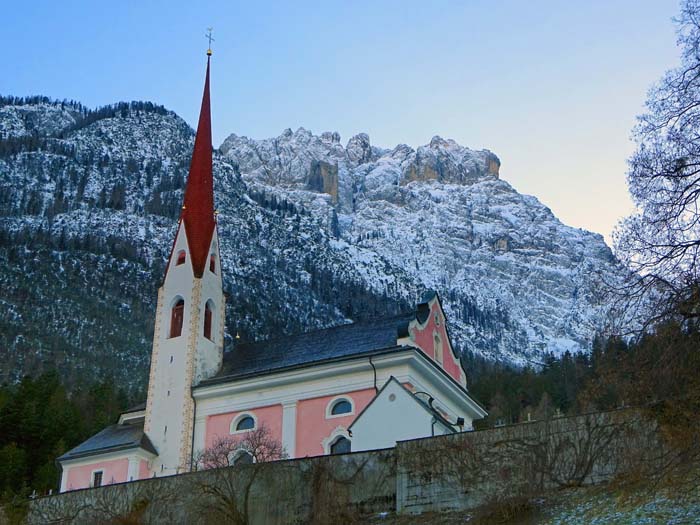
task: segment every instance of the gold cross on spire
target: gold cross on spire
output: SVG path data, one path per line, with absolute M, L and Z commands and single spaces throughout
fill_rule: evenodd
M 212 55 L 211 44 L 214 40 L 212 36 L 212 32 L 213 28 L 209 27 L 208 29 L 207 27 L 207 34 L 205 35 L 208 40 L 209 44 L 207 52 L 207 55 L 210 56 Z

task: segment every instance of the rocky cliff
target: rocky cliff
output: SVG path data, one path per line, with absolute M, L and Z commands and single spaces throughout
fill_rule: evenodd
M 438 137 L 415 150 L 403 144 L 389 150 L 371 145 L 368 135 L 355 135 L 344 146 L 338 133 L 315 134 L 301 128 L 264 141 L 231 135 L 215 154 L 215 182 L 224 275 L 228 295 L 227 342 L 238 331 L 244 339 L 262 338 L 408 309 L 427 287 L 440 291 L 458 349 L 523 364 L 549 351 L 587 350 L 608 309 L 601 297 L 600 281 L 617 281 L 624 273 L 599 235 L 565 226 L 534 197 L 522 195 L 498 177 L 500 160 L 490 151 L 474 151 Z M 147 375 L 157 287 L 172 241 L 193 142 L 193 130 L 175 114 L 151 103 L 120 104 L 92 111 L 76 103 L 56 103 L 43 98 L 3 98 L 0 107 L 0 382 L 56 365 L 68 379 L 111 375 L 134 386 L 142 385 Z

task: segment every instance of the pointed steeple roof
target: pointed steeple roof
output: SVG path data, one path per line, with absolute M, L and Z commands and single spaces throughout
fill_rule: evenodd
M 195 277 L 201 277 L 207 262 L 211 241 L 215 226 L 213 187 L 211 122 L 209 85 L 210 53 L 208 53 L 205 83 L 199 119 L 189 173 L 185 191 L 181 220 L 184 224 Z

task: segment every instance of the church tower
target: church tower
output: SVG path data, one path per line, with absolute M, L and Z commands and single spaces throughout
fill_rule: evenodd
M 192 158 L 178 227 L 162 285 L 159 290 L 150 371 L 144 429 L 158 453 L 158 458 L 153 461 L 149 475 L 162 476 L 190 470 L 194 419 L 194 404 L 190 388 L 217 373 L 221 366 L 223 351 L 225 301 L 223 293 L 220 259 L 213 198 L 212 150 L 209 81 L 211 49 L 208 51 L 205 85 Z

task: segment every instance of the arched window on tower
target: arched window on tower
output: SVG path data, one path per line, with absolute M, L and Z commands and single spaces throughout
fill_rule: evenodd
M 210 256 L 209 265 L 209 271 L 213 273 L 216 273 L 216 259 L 215 254 L 211 254 Z
M 205 305 L 204 320 L 204 329 L 203 334 L 206 339 L 212 340 L 212 326 L 213 310 L 213 306 L 211 301 L 207 301 Z
M 184 264 L 186 259 L 186 254 L 185 250 L 181 250 L 177 253 L 176 266 L 178 266 Z
M 172 307 L 171 312 L 170 333 L 169 337 L 172 338 L 181 336 L 184 316 L 184 300 L 179 298 Z

